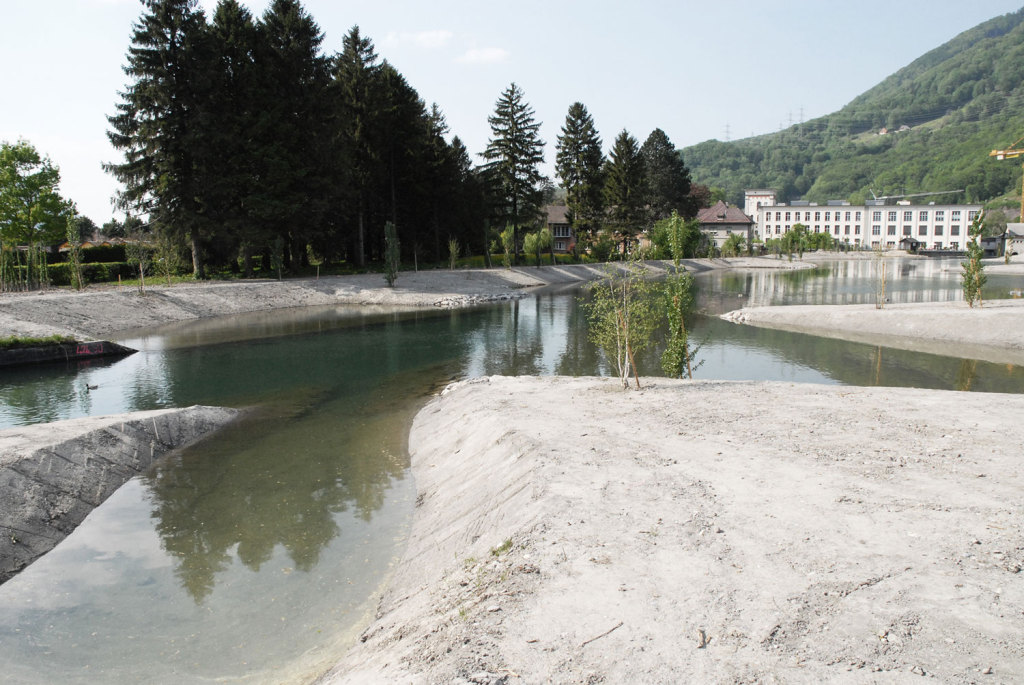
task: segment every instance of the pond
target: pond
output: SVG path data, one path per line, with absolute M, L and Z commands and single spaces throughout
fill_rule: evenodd
M 0 588 L 0 664 L 7 682 L 300 682 L 333 662 L 372 610 L 374 594 L 401 553 L 415 498 L 415 486 L 408 474 L 406 435 L 413 415 L 430 394 L 454 379 L 494 374 L 607 375 L 610 370 L 588 340 L 578 291 L 541 293 L 524 299 L 465 311 L 400 312 L 340 307 L 289 310 L 177 325 L 118 341 L 142 351 L 117 362 L 22 369 L 0 378 L 0 425 L 8 426 L 80 416 L 195 404 L 255 407 L 244 419 L 219 435 L 177 455 L 124 486 L 54 550 Z M 695 321 L 694 336 L 703 341 L 697 377 L 1024 392 L 1024 372 L 1016 367 L 890 349 L 731 324 L 709 315 Z M 713 272 L 699 276 L 702 306 L 715 313 L 749 303 L 859 301 L 875 292 L 869 263 L 840 262 L 807 272 Z M 891 300 L 956 299 L 957 277 L 938 262 L 893 265 Z M 1021 281 L 990 279 L 991 296 L 1010 296 Z M 658 373 L 659 349 L 639 360 L 643 372 Z

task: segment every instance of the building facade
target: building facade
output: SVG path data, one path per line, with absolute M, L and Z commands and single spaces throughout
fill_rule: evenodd
M 568 208 L 564 205 L 547 205 L 545 209 L 546 217 L 546 225 L 552 234 L 553 241 L 552 248 L 555 253 L 566 253 L 572 250 L 575 241 L 567 216 Z
M 1024 255 L 1024 223 L 1008 223 L 1005 237 L 1004 250 L 1012 255 Z
M 777 204 L 775 191 L 768 189 L 753 189 L 751 190 L 746 190 L 744 196 L 744 207 L 743 212 L 749 217 L 756 218 L 761 207 L 774 206 Z
M 963 205 L 909 204 L 885 205 L 881 201 L 858 205 L 837 201 L 822 205 L 802 201 L 761 207 L 757 215 L 757 228 L 759 236 L 766 240 L 780 237 L 797 223 L 803 224 L 812 233 L 830 233 L 836 242 L 846 243 L 851 247 L 897 249 L 902 239 L 910 237 L 921 243 L 922 249 L 963 250 L 969 240 L 968 229 L 982 208 L 980 204 Z
M 731 207 L 720 201 L 712 207 L 703 209 L 698 212 L 697 219 L 701 231 L 706 234 L 715 247 L 719 249 L 723 246 L 730 234 L 737 233 L 743 237 L 745 245 L 753 240 L 753 230 L 754 220 L 736 207 Z

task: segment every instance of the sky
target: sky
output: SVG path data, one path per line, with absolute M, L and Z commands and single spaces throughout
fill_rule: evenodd
M 478 164 L 491 134 L 487 120 L 503 90 L 515 81 L 534 110 L 546 145 L 543 172 L 554 178 L 555 143 L 570 105 L 578 100 L 588 107 L 607 150 L 623 129 L 642 142 L 658 127 L 680 148 L 710 139 L 731 140 L 767 133 L 833 112 L 915 59 L 982 21 L 1020 9 L 1024 0 L 758 0 L 631 0 L 522 0 L 504 3 L 464 0 L 305 0 L 303 5 L 324 32 L 323 50 L 328 56 L 340 51 L 343 37 L 354 24 L 373 41 L 379 55 L 397 67 L 428 106 L 435 102 L 445 114 L 452 135 L 459 135 Z M 107 140 L 107 116 L 113 114 L 127 81 L 123 71 L 133 26 L 144 9 L 138 0 L 0 0 L 0 141 L 27 140 L 61 169 L 61 193 L 98 224 L 123 215 L 111 206 L 119 185 L 100 165 L 122 160 Z M 258 18 L 270 0 L 241 0 Z M 209 17 L 217 0 L 200 0 Z

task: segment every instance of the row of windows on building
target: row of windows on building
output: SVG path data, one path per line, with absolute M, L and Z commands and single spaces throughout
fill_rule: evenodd
M 834 213 L 836 221 L 852 221 L 860 221 L 862 217 L 862 211 L 813 211 L 794 211 L 775 211 L 775 221 L 801 221 L 801 214 L 803 214 L 803 221 L 813 221 L 821 222 L 823 213 L 825 222 L 831 221 Z M 945 210 L 934 210 L 934 221 L 946 221 Z M 929 210 L 919 210 L 917 219 L 922 222 L 929 221 Z M 961 210 L 950 210 L 950 221 L 961 221 Z M 905 222 L 913 221 L 914 210 L 903 210 L 902 215 Z M 887 221 L 896 221 L 900 211 L 887 211 Z M 883 211 L 872 211 L 872 221 L 882 221 Z M 972 210 L 967 212 L 967 221 L 971 223 L 979 212 Z M 771 211 L 767 211 L 765 218 L 767 222 L 771 220 Z
M 919 225 L 917 235 L 922 236 L 932 235 L 937 236 L 944 236 L 944 225 L 933 225 L 930 231 L 927 225 Z M 834 235 L 851 235 L 851 225 L 842 226 L 838 225 L 832 227 L 824 225 L 824 233 L 830 233 L 834 231 Z M 779 235 L 791 229 L 790 225 L 774 225 L 774 234 Z M 951 225 L 949 235 L 958 237 L 961 233 L 961 227 L 957 225 Z M 913 227 L 905 224 L 902 228 L 902 236 L 913 236 Z M 887 225 L 886 235 L 897 235 L 897 225 Z M 871 231 L 873 235 L 881 235 L 881 225 L 874 224 Z M 852 235 L 861 235 L 861 229 L 860 225 L 854 225 Z M 813 233 L 822 233 L 821 226 L 814 225 Z M 772 227 L 768 226 L 769 233 Z

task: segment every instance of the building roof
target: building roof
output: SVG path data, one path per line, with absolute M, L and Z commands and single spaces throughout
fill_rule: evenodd
M 711 207 L 703 209 L 698 212 L 697 219 L 700 224 L 752 224 L 755 222 L 738 208 L 728 206 L 724 201 L 720 201 Z
M 568 210 L 567 206 L 563 205 L 546 205 L 545 210 L 547 216 L 546 223 L 549 224 L 568 224 L 567 212 Z

